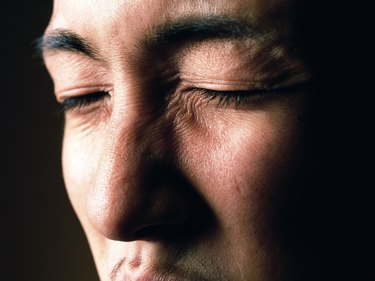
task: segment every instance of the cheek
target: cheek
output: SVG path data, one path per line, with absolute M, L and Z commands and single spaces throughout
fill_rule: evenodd
M 279 257 L 277 238 L 278 229 L 275 223 L 275 203 L 284 192 L 299 157 L 300 130 L 298 119 L 298 112 L 294 112 L 287 106 L 271 106 L 272 110 L 245 112 L 240 114 L 236 112 L 230 117 L 227 112 L 217 116 L 211 115 L 216 122 L 207 122 L 207 131 L 203 130 L 199 133 L 186 133 L 181 136 L 181 150 L 186 171 L 194 186 L 210 207 L 217 222 L 218 228 L 215 242 L 224 247 L 236 257 L 237 263 L 242 269 L 245 276 L 253 276 L 252 268 L 257 268 L 272 272 L 271 268 L 276 268 Z M 229 118 L 222 118 L 225 114 Z M 248 267 L 249 263 L 255 267 Z
M 186 168 L 193 183 L 214 211 L 220 224 L 236 228 L 240 225 L 253 223 L 254 217 L 264 215 L 270 204 L 271 198 L 283 185 L 291 173 L 299 155 L 299 130 L 298 113 L 281 103 L 264 110 L 250 112 L 224 112 L 211 116 L 213 121 L 206 122 L 205 127 L 208 129 L 193 133 L 187 133 L 181 136 L 181 153 L 186 164 Z
M 86 204 L 85 197 L 86 199 L 90 189 L 94 182 L 97 166 L 99 162 L 100 155 L 101 139 L 93 134 L 89 136 L 87 136 L 81 133 L 77 133 L 69 128 L 65 128 L 62 156 L 62 160 L 63 174 L 68 195 L 74 209 L 77 214 L 80 221 L 85 225 L 86 217 Z
M 65 130 L 62 155 L 62 161 L 64 180 L 68 195 L 73 208 L 82 226 L 92 250 L 94 260 L 96 265 L 101 268 L 101 272 L 108 272 L 107 263 L 105 262 L 108 258 L 105 250 L 107 246 L 105 237 L 101 236 L 93 227 L 87 216 L 87 199 L 95 181 L 99 163 L 101 158 L 104 139 L 102 130 L 88 134 L 83 133 L 78 130 L 66 127 Z

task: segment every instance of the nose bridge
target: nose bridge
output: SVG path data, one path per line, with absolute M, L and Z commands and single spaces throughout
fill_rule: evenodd
M 147 206 L 146 194 L 146 190 L 143 177 L 147 170 L 150 147 L 150 141 L 145 134 L 152 125 L 140 116 L 140 104 L 135 102 L 128 101 L 128 105 L 116 106 L 121 103 L 126 103 L 126 101 L 116 100 L 114 106 L 111 118 L 108 124 L 107 133 L 105 137 L 104 147 L 98 148 L 102 151 L 98 166 L 94 185 L 91 187 L 87 201 L 87 213 L 92 225 L 100 232 L 107 237 L 114 239 L 122 239 L 121 237 L 130 236 L 135 230 L 145 214 Z

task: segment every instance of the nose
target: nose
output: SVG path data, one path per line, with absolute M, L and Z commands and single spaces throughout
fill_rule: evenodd
M 87 214 L 90 222 L 95 229 L 104 236 L 112 240 L 131 241 L 139 238 L 143 235 L 149 235 L 161 228 L 182 225 L 186 222 L 189 210 L 189 184 L 175 164 L 173 158 L 173 143 L 172 130 L 166 121 L 160 121 L 161 119 L 151 113 L 147 116 L 143 107 L 135 102 L 133 106 L 127 106 L 126 110 L 119 108 L 114 110 L 108 126 L 108 133 L 105 138 L 104 147 L 98 149 L 102 150 L 96 176 L 95 183 L 90 189 L 87 199 Z

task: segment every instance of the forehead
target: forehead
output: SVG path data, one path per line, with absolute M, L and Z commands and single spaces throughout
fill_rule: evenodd
M 271 28 L 280 21 L 285 25 L 288 21 L 293 5 L 294 0 L 211 0 L 118 0 L 55 0 L 53 15 L 48 30 L 63 28 L 73 30 L 80 34 L 83 34 L 98 38 L 104 36 L 103 40 L 107 40 L 110 37 L 119 35 L 131 37 L 144 32 L 156 25 L 179 18 L 194 17 L 217 16 L 225 16 L 249 20 L 265 27 L 269 26 Z

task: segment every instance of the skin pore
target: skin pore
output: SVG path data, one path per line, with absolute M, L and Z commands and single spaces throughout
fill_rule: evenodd
M 87 236 L 101 280 L 223 280 L 279 281 L 291 276 L 290 257 L 284 250 L 276 212 L 300 168 L 300 161 L 310 75 L 294 41 L 293 1 L 235 0 L 231 1 L 105 0 L 55 0 L 52 18 L 42 42 L 45 62 L 54 82 L 56 98 L 65 111 L 65 131 L 63 145 L 63 173 L 69 197 Z

